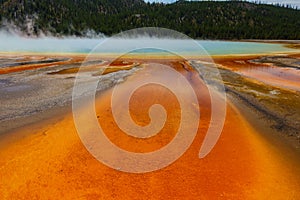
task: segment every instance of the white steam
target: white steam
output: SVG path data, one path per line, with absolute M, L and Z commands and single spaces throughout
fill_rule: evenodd
M 89 53 L 106 39 L 103 34 L 98 34 L 93 30 L 87 30 L 82 33 L 86 37 L 67 36 L 60 36 L 58 37 L 53 35 L 49 32 L 39 32 L 38 36 L 33 37 L 33 36 L 26 34 L 17 26 L 2 19 L 2 25 L 0 28 L 0 52 L 23 52 L 46 53 Z M 105 46 L 105 52 L 94 52 L 97 53 L 117 53 L 122 52 L 125 47 L 129 45 L 133 49 L 141 43 L 143 43 L 145 47 L 149 47 L 149 49 L 140 50 L 139 52 L 145 53 L 161 53 L 164 51 L 151 49 L 151 46 L 156 43 L 165 43 L 166 45 L 178 50 L 184 54 L 193 55 L 201 55 L 203 54 L 190 47 L 185 39 L 171 39 L 173 36 L 167 37 L 160 38 L 154 33 L 152 34 L 145 34 L 129 36 L 125 34 L 120 38 L 110 39 L 110 45 Z M 210 55 L 239 54 L 247 54 L 268 53 L 276 51 L 281 52 L 292 50 L 285 48 L 281 45 L 277 44 L 270 44 L 247 42 L 212 41 L 203 41 L 199 40 L 194 42 L 196 42 L 206 50 Z M 34 20 L 28 19 L 26 25 L 27 32 L 33 31 Z

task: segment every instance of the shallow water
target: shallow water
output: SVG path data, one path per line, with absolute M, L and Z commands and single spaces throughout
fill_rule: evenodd
M 151 44 L 162 43 L 167 47 L 171 47 L 177 49 L 184 54 L 193 55 L 202 55 L 207 53 L 211 55 L 238 54 L 253 54 L 277 52 L 295 51 L 295 50 L 287 48 L 280 44 L 273 44 L 249 42 L 214 41 L 206 40 L 194 40 L 204 51 L 199 52 L 199 48 L 195 49 L 191 47 L 190 42 L 192 41 L 187 42 L 187 40 L 162 39 L 146 38 L 140 38 L 138 39 L 115 39 L 113 40 L 109 39 L 108 45 L 100 49 L 105 49 L 105 52 L 99 52 L 102 53 L 118 53 L 125 49 L 125 45 L 123 44 L 130 45 L 133 50 L 135 46 L 139 46 L 142 42 L 148 49 L 146 50 L 138 50 L 138 52 L 144 53 L 145 51 L 149 53 L 161 53 L 165 51 L 163 50 L 151 49 Z M 55 53 L 89 53 L 100 44 L 105 45 L 107 39 L 69 38 L 62 39 L 56 38 L 40 38 L 36 39 L 11 36 L 6 36 L 0 35 L 0 52 L 38 52 L 46 53 L 44 52 Z
M 239 73 L 246 76 L 271 85 L 276 86 L 282 88 L 290 89 L 298 91 L 300 91 L 300 71 L 294 68 L 286 68 L 274 66 L 260 66 L 258 67 L 247 67 L 239 69 Z
M 254 73 L 269 74 L 273 76 L 278 78 L 296 82 L 300 82 L 300 71 L 293 68 L 286 68 L 270 66 L 263 66 L 259 67 L 250 67 L 240 70 L 248 73 Z

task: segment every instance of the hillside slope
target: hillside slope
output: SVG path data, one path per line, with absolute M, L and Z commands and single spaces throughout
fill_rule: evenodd
M 73 35 L 82 36 L 91 30 L 97 33 L 103 33 L 107 35 L 111 35 L 121 31 L 134 28 L 150 26 L 170 28 L 184 33 L 194 38 L 217 39 L 300 39 L 300 10 L 277 6 L 251 3 L 237 1 L 215 2 L 191 2 L 181 1 L 171 4 L 154 4 L 146 3 L 141 0 L 0 0 L 0 16 L 3 25 L 13 24 L 22 32 L 30 36 L 39 35 L 42 33 L 59 36 L 64 35 Z

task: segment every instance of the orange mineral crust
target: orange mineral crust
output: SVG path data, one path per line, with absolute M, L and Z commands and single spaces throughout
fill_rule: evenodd
M 220 66 L 221 68 L 225 68 L 248 77 L 267 84 L 272 85 L 276 87 L 292 90 L 300 91 L 300 74 L 299 70 L 297 66 L 297 62 L 296 58 L 300 58 L 298 54 L 292 54 L 287 56 L 283 56 L 277 55 L 269 56 L 268 60 L 264 60 L 265 55 L 257 56 L 243 56 L 239 58 L 235 56 L 219 56 L 214 58 L 214 62 Z
M 61 56 L 53 56 L 53 58 L 58 60 L 56 60 L 50 61 L 46 59 L 48 57 L 42 56 L 24 56 L 24 59 L 20 60 L 13 65 L 8 67 L 0 68 L 0 75 L 3 74 L 7 74 L 11 73 L 37 69 L 50 67 L 54 67 L 60 65 L 79 63 L 83 61 L 85 57 L 81 56 L 71 56 L 73 57 L 69 59 Z M 31 63 L 32 59 L 36 61 L 36 63 Z
M 228 101 L 226 120 L 220 139 L 210 154 L 203 159 L 199 159 L 198 154 L 210 122 L 211 115 L 209 94 L 206 86 L 185 61 L 160 61 L 174 68 L 185 76 L 194 89 L 198 98 L 201 115 L 199 123 L 199 128 L 195 139 L 188 151 L 184 153 L 182 157 L 172 164 L 158 171 L 141 174 L 124 173 L 108 167 L 98 161 L 86 150 L 78 136 L 72 114 L 64 114 L 57 117 L 57 121 L 43 125 L 39 128 L 25 127 L 11 134 L 17 135 L 19 132 L 28 136 L 0 147 L 0 199 L 160 199 L 264 199 L 268 198 L 277 199 L 300 199 L 299 164 L 294 164 L 289 157 L 283 157 L 285 149 L 273 146 L 261 136 L 258 131 L 253 129 L 234 106 Z M 136 123 L 142 125 L 149 123 L 148 109 L 151 105 L 158 103 L 164 106 L 168 115 L 166 126 L 155 136 L 147 139 L 136 139 L 125 134 L 117 127 L 112 115 L 111 106 L 111 100 L 112 88 L 97 96 L 95 105 L 98 121 L 108 138 L 119 147 L 134 152 L 149 152 L 162 147 L 170 142 L 175 135 L 180 119 L 180 110 L 177 99 L 167 88 L 154 84 L 150 84 L 140 88 L 134 93 L 130 102 L 130 114 Z M 129 84 L 142 76 L 144 69 L 141 70 L 121 84 Z M 150 64 L 144 68 L 151 68 Z M 196 112 L 198 107 L 194 107 Z M 192 116 L 189 120 L 193 120 Z

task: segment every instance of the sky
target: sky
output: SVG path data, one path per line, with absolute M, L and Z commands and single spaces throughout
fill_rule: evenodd
M 260 0 L 261 2 L 272 3 L 280 3 L 287 4 L 300 7 L 300 0 Z M 145 1 L 154 2 L 162 2 L 167 3 L 174 2 L 177 0 L 147 0 Z M 251 1 L 256 1 L 254 0 L 248 0 Z

